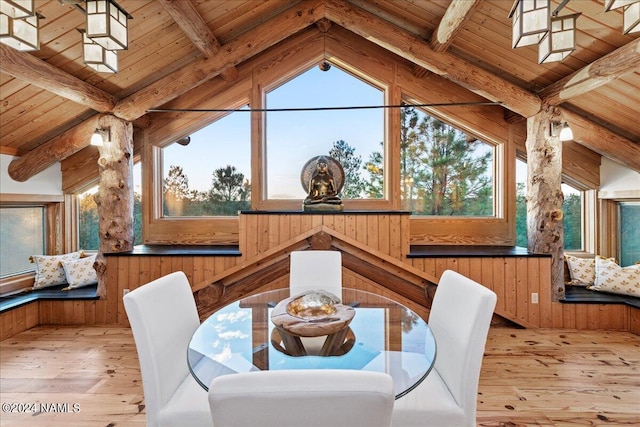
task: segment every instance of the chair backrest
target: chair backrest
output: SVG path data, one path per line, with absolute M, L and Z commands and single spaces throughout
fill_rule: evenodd
M 486 340 L 497 298 L 494 292 L 478 283 L 454 271 L 448 270 L 442 274 L 436 290 L 428 323 L 435 337 L 437 345 L 437 354 L 434 368 L 445 382 L 459 406 L 463 408 L 468 419 L 475 420 L 478 384 Z
M 341 427 L 387 427 L 391 425 L 391 418 L 395 398 L 392 377 L 386 373 L 366 371 L 326 369 L 328 370 L 286 370 L 260 371 L 219 376 L 213 380 L 209 388 L 209 400 L 214 427 L 243 427 L 250 426 L 273 427 L 324 427 L 328 426 Z
M 293 296 L 309 290 L 325 290 L 334 294 L 338 297 L 342 299 L 342 259 L 341 252 L 330 250 L 307 250 L 305 251 L 293 251 L 290 255 L 290 295 Z
M 156 425 L 158 413 L 171 397 L 181 383 L 189 373 L 186 358 L 187 350 L 190 338 L 200 324 L 194 297 L 188 279 L 184 273 L 180 271 L 159 278 L 128 293 L 123 297 L 125 310 L 129 319 L 139 358 L 148 425 Z

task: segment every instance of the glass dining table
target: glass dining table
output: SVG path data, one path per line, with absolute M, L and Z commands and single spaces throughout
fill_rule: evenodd
M 200 325 L 190 340 L 187 355 L 189 369 L 196 381 L 206 390 L 213 379 L 221 375 L 261 370 L 302 369 L 349 369 L 385 372 L 393 377 L 396 399 L 411 391 L 428 375 L 433 366 L 436 355 L 436 341 L 424 319 L 401 303 L 379 295 L 359 290 L 343 288 L 342 304 L 354 309 L 355 313 L 347 328 L 340 335 L 338 345 L 333 345 L 330 352 L 324 351 L 327 337 L 302 338 L 302 352 L 288 346 L 281 328 L 276 327 L 270 316 L 278 303 L 289 298 L 289 289 L 272 290 L 249 296 L 221 308 L 215 312 Z

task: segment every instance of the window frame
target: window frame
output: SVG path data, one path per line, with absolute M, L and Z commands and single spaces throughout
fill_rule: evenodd
M 68 198 L 62 195 L 12 194 L 0 194 L 0 205 L 7 207 L 43 207 L 45 210 L 44 231 L 45 243 L 45 255 L 58 255 L 74 249 L 67 246 L 68 240 L 63 228 L 67 228 L 64 218 L 69 218 L 65 213 Z M 28 272 L 0 278 L 0 295 L 15 292 L 24 289 L 32 287 L 35 279 L 35 272 Z

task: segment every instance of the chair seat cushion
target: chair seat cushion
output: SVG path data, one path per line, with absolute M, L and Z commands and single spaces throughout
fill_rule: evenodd
M 160 410 L 159 417 L 159 425 L 164 427 L 175 426 L 206 427 L 212 427 L 213 425 L 208 399 L 208 394 L 189 374 L 180 385 L 168 403 Z
M 428 375 L 415 389 L 395 401 L 393 412 L 392 423 L 394 427 L 428 426 L 449 427 L 458 427 L 466 425 L 464 411 L 455 401 L 441 377 L 434 368 Z

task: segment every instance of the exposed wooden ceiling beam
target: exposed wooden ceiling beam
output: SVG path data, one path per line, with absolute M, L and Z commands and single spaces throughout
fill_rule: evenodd
M 442 52 L 446 50 L 453 41 L 458 32 L 461 31 L 464 25 L 472 15 L 475 10 L 480 4 L 480 0 L 453 0 L 450 4 L 440 22 L 430 38 L 429 43 L 434 52 Z
M 426 41 L 362 9 L 352 5 L 343 0 L 325 0 L 325 12 L 328 19 L 396 54 L 417 64 L 482 96 L 491 101 L 502 102 L 504 106 L 526 117 L 532 116 L 540 111 L 542 104 L 538 96 L 496 75 L 462 59 L 446 52 L 434 52 Z
M 51 92 L 99 112 L 110 112 L 115 106 L 117 102 L 116 98 L 94 86 L 71 75 L 43 61 L 28 53 L 18 51 L 0 43 L 0 62 L 2 66 L 2 72 L 33 85 Z
M 316 22 L 324 16 L 324 9 L 322 0 L 306 0 L 281 13 L 275 17 L 259 25 L 253 31 L 241 35 L 227 44 L 207 60 L 194 62 L 160 79 L 141 90 L 118 102 L 114 110 L 114 115 L 128 120 L 132 120 L 143 115 L 147 110 L 164 104 L 218 75 L 222 70 L 240 63 Z
M 574 135 L 574 141 L 604 156 L 608 157 L 637 171 L 640 172 L 640 145 L 634 143 L 623 137 L 609 131 L 590 120 L 565 108 L 560 107 L 563 118 L 570 126 Z
M 11 162 L 8 168 L 8 172 L 11 178 L 19 182 L 23 182 L 47 168 L 56 162 L 62 160 L 89 145 L 90 138 L 98 126 L 99 115 L 96 115 L 91 118 L 82 122 L 82 123 L 50 140 Z
M 219 51 L 222 46 L 207 24 L 197 10 L 191 0 L 160 0 L 160 3 L 195 46 L 200 50 L 205 59 L 209 59 Z M 221 77 L 226 81 L 233 82 L 238 76 L 238 71 L 233 66 L 220 72 Z
M 446 52 L 433 52 L 426 42 L 400 28 L 342 0 L 325 0 L 325 8 L 327 18 L 355 33 L 402 57 L 411 61 L 492 101 L 501 101 L 506 108 L 524 117 L 530 117 L 538 112 L 542 106 L 542 100 L 538 96 L 491 73 Z M 567 113 L 567 119 L 573 130 L 574 122 L 579 131 L 573 135 L 575 141 L 601 154 L 617 160 L 637 170 L 640 163 L 639 147 L 631 141 L 575 113 Z M 629 156 L 636 156 L 632 160 Z
M 636 39 L 581 69 L 543 89 L 539 94 L 545 104 L 554 105 L 558 105 L 570 99 L 581 95 L 608 83 L 611 81 L 631 72 L 640 72 L 640 39 Z

